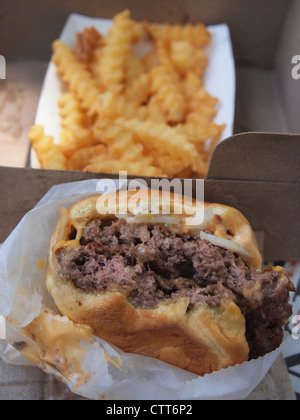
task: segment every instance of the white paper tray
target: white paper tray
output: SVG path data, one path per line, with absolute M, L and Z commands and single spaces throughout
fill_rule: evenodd
M 229 29 L 226 24 L 219 24 L 221 25 L 207 26 L 212 35 L 212 41 L 207 50 L 209 62 L 205 75 L 204 82 L 205 87 L 208 92 L 219 99 L 219 108 L 218 113 L 215 119 L 216 123 L 221 124 L 225 123 L 226 127 L 223 132 L 221 140 L 230 136 L 233 134 L 233 128 L 235 109 L 235 66 Z M 51 59 L 49 64 L 41 94 L 34 124 L 43 125 L 45 129 L 45 133 L 54 137 L 55 144 L 59 142 L 60 130 L 60 122 L 59 111 L 57 103 L 63 91 L 61 82 L 57 73 L 55 65 Z M 59 38 L 62 42 L 71 47 L 75 45 L 76 34 L 85 28 L 93 26 L 103 34 L 107 34 L 112 24 L 112 20 L 93 18 L 87 17 L 77 14 L 71 14 L 69 17 Z M 40 166 L 34 151 L 32 149 L 31 158 L 31 166 L 38 169 Z M 143 45 L 142 52 L 147 50 L 147 45 Z

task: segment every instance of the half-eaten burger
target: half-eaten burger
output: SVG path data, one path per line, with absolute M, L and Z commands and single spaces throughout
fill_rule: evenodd
M 61 209 L 61 215 L 51 241 L 47 283 L 47 287 L 61 313 L 75 322 L 92 326 L 94 334 L 128 352 L 150 356 L 200 375 L 209 373 L 265 355 L 278 347 L 283 340 L 283 326 L 291 315 L 292 311 L 289 301 L 289 293 L 294 287 L 282 267 L 269 267 L 261 271 L 262 262 L 253 231 L 245 217 L 236 209 L 218 204 L 204 203 L 204 219 L 200 224 L 190 223 L 201 203 L 190 200 L 189 207 L 196 209 L 194 214 L 175 214 L 176 205 L 182 204 L 182 196 L 174 194 L 169 195 L 170 215 L 132 213 L 120 215 L 119 208 L 129 203 L 135 193 L 126 191 L 114 194 L 117 204 L 115 210 L 99 214 L 98 195 L 83 200 L 68 209 Z M 139 193 L 139 203 L 154 205 L 150 189 Z M 161 195 L 154 204 L 161 209 L 162 200 Z

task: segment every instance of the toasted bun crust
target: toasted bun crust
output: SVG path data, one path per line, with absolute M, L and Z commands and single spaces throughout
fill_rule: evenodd
M 58 262 L 54 252 L 61 247 L 79 249 L 83 226 L 91 219 L 102 215 L 104 207 L 104 199 L 108 205 L 107 209 L 113 209 L 113 214 L 101 216 L 105 218 L 112 217 L 134 200 L 136 192 L 123 191 L 114 195 L 98 196 L 90 197 L 77 203 L 68 209 L 61 209 L 61 215 L 51 241 L 47 277 L 47 287 L 61 313 L 69 317 L 72 321 L 92 327 L 94 334 L 110 342 L 125 351 L 154 357 L 173 365 L 201 375 L 222 369 L 248 360 L 249 348 L 245 336 L 245 319 L 237 305 L 232 301 L 222 300 L 220 306 L 214 307 L 198 303 L 190 311 L 188 298 L 161 301 L 154 309 L 143 309 L 133 306 L 121 291 L 86 291 L 75 287 L 73 283 L 61 277 L 58 272 Z M 261 258 L 252 229 L 243 215 L 235 209 L 218 204 L 203 203 L 206 215 L 200 226 L 190 222 L 195 221 L 202 204 L 191 199 L 185 199 L 185 211 L 183 215 L 174 214 L 177 207 L 182 204 L 182 196 L 173 194 L 161 201 L 161 194 L 155 198 L 150 194 L 150 190 L 139 191 L 138 199 L 144 203 L 150 203 L 161 208 L 163 204 L 171 204 L 171 217 L 177 217 L 180 222 L 171 228 L 183 231 L 210 229 L 217 236 L 234 242 L 243 250 L 242 257 L 251 269 L 261 269 Z M 169 221 L 162 216 L 134 214 L 130 216 L 140 221 L 163 224 Z M 76 238 L 69 240 L 72 227 L 76 229 Z

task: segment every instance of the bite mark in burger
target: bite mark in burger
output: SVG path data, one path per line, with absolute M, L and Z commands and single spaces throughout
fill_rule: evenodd
M 143 220 L 112 215 L 100 216 L 96 209 L 97 197 L 91 197 L 76 204 L 69 209 L 63 209 L 51 242 L 47 284 L 48 289 L 60 311 L 75 322 L 91 326 L 95 334 L 125 351 L 149 356 L 201 375 L 215 371 L 265 355 L 280 346 L 283 338 L 283 326 L 293 312 L 289 301 L 289 292 L 293 290 L 293 286 L 282 267 L 269 267 L 261 272 L 261 258 L 252 229 L 242 214 L 235 209 L 221 205 L 205 203 L 205 207 L 213 210 L 212 215 L 198 230 L 189 226 L 185 215 L 178 217 L 175 224 L 164 224 L 152 215 L 145 215 Z M 118 194 L 118 200 L 129 200 L 128 195 Z M 181 200 L 181 196 L 171 195 L 172 201 Z M 144 200 L 149 200 L 147 191 Z

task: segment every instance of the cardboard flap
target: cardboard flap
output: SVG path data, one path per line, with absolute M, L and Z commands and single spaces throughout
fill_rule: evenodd
M 247 180 L 256 181 L 265 181 L 291 183 L 300 183 L 300 135 L 249 132 L 232 136 L 218 144 L 212 156 L 208 173 L 207 179 Z
M 250 223 L 255 232 L 260 232 L 264 234 L 263 255 L 267 261 L 285 260 L 288 261 L 298 261 L 300 256 L 300 183 L 263 182 L 234 180 L 205 180 L 205 200 L 209 202 L 217 202 L 234 207 L 243 213 Z

